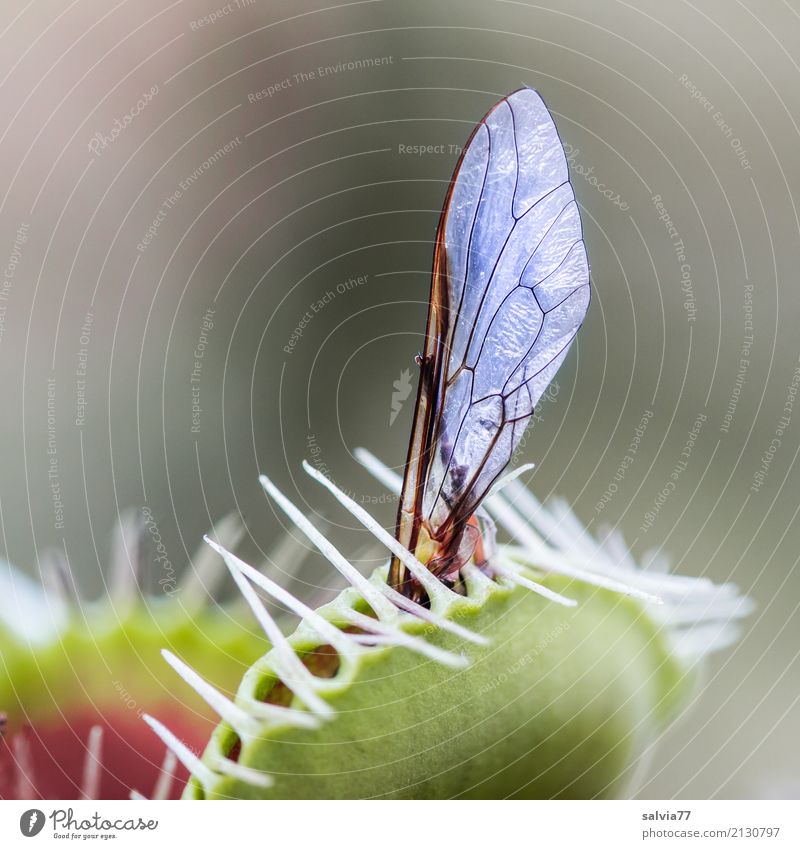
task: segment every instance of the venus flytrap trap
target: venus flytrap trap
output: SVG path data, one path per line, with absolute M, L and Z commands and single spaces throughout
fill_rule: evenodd
M 206 702 L 186 692 L 175 692 L 169 668 L 162 675 L 161 650 L 164 644 L 229 691 L 234 690 L 243 671 L 269 647 L 243 602 L 211 603 L 224 572 L 218 553 L 204 544 L 192 558 L 191 567 L 174 579 L 167 594 L 161 585 L 156 595 L 143 594 L 138 584 L 145 550 L 154 548 L 146 522 L 127 514 L 119 521 L 107 573 L 108 595 L 99 600 L 80 599 L 67 561 L 56 553 L 41 557 L 42 585 L 8 564 L 0 565 L 0 798 L 127 798 L 133 788 L 155 798 L 179 795 L 188 774 L 142 724 L 141 715 L 150 710 L 170 722 L 196 751 L 201 751 L 213 726 Z M 288 537 L 269 552 L 270 567 L 288 576 L 302 561 L 309 549 Z M 212 538 L 232 549 L 237 545 L 244 528 L 230 516 L 215 525 Z
M 591 537 L 563 501 L 542 506 L 519 479 L 530 467 L 504 474 L 540 399 L 567 353 L 589 305 L 589 273 L 579 216 L 563 150 L 551 117 L 537 93 L 525 88 L 500 101 L 477 126 L 462 153 L 448 192 L 437 233 L 429 311 L 412 434 L 403 479 L 364 450 L 356 456 L 400 501 L 395 534 L 388 533 L 368 512 L 307 462 L 303 468 L 389 552 L 390 561 L 367 577 L 265 476 L 260 479 L 267 496 L 350 585 L 332 601 L 315 610 L 212 539 L 207 542 L 222 558 L 272 648 L 245 673 L 235 698 L 229 698 L 185 658 L 164 654 L 171 667 L 222 719 L 200 757 L 158 718 L 144 719 L 192 775 L 186 798 L 296 798 L 609 797 L 626 793 L 640 757 L 688 700 L 695 687 L 698 660 L 736 639 L 735 621 L 750 609 L 735 587 L 666 574 L 656 556 L 639 569 L 617 532 Z M 257 588 L 300 618 L 296 630 L 287 637 L 264 606 Z M 496 544 L 496 525 L 514 544 Z
M 640 755 L 694 694 L 699 660 L 736 639 L 735 621 L 749 612 L 750 604 L 731 586 L 661 574 L 616 559 L 608 552 L 620 543 L 596 542 L 583 531 L 573 545 L 553 543 L 527 524 L 529 548 L 500 545 L 493 561 L 493 578 L 471 563 L 464 566 L 461 593 L 440 585 L 429 607 L 398 603 L 383 566 L 365 580 L 320 533 L 308 536 L 354 584 L 333 601 L 314 612 L 262 574 L 215 544 L 266 631 L 267 613 L 253 590 L 253 584 L 300 615 L 301 624 L 247 671 L 235 700 L 228 700 L 179 661 L 168 659 L 175 669 L 223 718 L 201 760 L 156 719 L 147 718 L 154 730 L 194 774 L 185 795 L 190 798 L 493 797 L 598 797 L 624 794 Z M 539 526 L 564 529 L 578 521 L 561 506 L 538 509 Z M 364 510 L 326 479 L 326 486 L 356 519 L 364 521 Z M 386 481 L 393 474 L 364 451 L 358 455 Z M 363 522 L 380 542 L 397 542 L 375 523 Z M 503 505 L 524 522 L 525 506 L 516 497 Z M 303 514 L 284 499 L 277 504 L 294 520 Z M 308 676 L 286 663 L 290 655 L 301 662 Z M 503 493 L 494 493 L 487 504 L 496 510 Z M 540 588 L 555 593 L 556 599 L 541 597 Z M 405 551 L 402 559 L 413 565 L 415 556 Z M 382 611 L 377 616 L 365 596 Z

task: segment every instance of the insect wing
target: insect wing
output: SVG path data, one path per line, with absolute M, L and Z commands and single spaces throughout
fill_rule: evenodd
M 422 503 L 421 515 L 437 538 L 444 525 L 463 525 L 510 461 L 541 396 L 562 363 L 586 313 L 589 301 L 589 273 L 579 213 L 568 175 L 568 165 L 553 121 L 538 93 L 525 88 L 500 101 L 480 123 L 462 155 L 440 224 L 438 250 L 443 252 L 433 272 L 445 275 L 438 287 L 446 300 L 446 332 L 441 354 L 446 364 L 440 374 Z

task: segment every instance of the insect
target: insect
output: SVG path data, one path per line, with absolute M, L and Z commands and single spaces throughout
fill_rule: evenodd
M 418 359 L 420 374 L 415 412 L 396 527 L 397 540 L 420 558 L 443 583 L 456 584 L 460 567 L 474 556 L 479 566 L 485 558 L 475 510 L 508 465 L 541 396 L 562 363 L 585 316 L 590 298 L 589 271 L 578 207 L 569 180 L 567 160 L 553 120 L 539 94 L 525 87 L 500 100 L 480 121 L 463 150 L 447 192 L 436 235 L 424 353 Z M 390 567 L 389 584 L 416 601 L 422 597 L 422 589 L 395 556 Z

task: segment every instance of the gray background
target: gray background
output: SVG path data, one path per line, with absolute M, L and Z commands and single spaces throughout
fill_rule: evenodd
M 225 5 L 218 2 L 11 2 L 0 18 L 2 123 L 0 143 L 0 263 L 13 263 L 1 337 L 0 516 L 6 557 L 35 574 L 43 550 L 64 548 L 85 594 L 98 596 L 113 523 L 122 509 L 150 507 L 176 564 L 185 562 L 211 520 L 238 509 L 249 524 L 245 552 L 266 551 L 282 528 L 256 482 L 260 470 L 333 523 L 331 536 L 352 552 L 366 540 L 298 470 L 302 459 L 314 460 L 391 525 L 395 508 L 350 457 L 355 446 L 365 445 L 395 465 L 404 459 L 414 394 L 389 426 L 393 386 L 421 346 L 434 228 L 459 145 L 493 100 L 525 83 L 542 92 L 571 151 L 595 292 L 587 323 L 558 378 L 559 390 L 527 441 L 525 459 L 538 463 L 531 482 L 540 498 L 561 493 L 587 523 L 619 525 L 637 556 L 653 546 L 668 554 L 677 570 L 738 582 L 760 604 L 737 647 L 712 661 L 698 705 L 659 744 L 640 792 L 643 797 L 797 797 L 797 599 L 799 406 L 795 406 L 760 487 L 750 488 L 777 431 L 798 361 L 798 261 L 800 8 L 796 2 L 490 2 L 245 3 L 204 27 L 191 23 Z M 701 412 L 706 416 L 686 470 L 650 528 L 640 530 Z M 136 248 L 167 198 L 219 148 L 238 137 L 240 141 L 180 194 L 144 252 Z M 646 410 L 653 411 L 641 448 L 609 504 L 595 509 Z M 215 310 L 201 371 L 199 432 L 193 433 L 190 376 L 204 311 Z M 58 528 L 48 478 L 47 387 L 55 379 L 52 427 L 64 515 Z M 652 201 L 659 194 L 684 243 L 695 313 L 690 315 L 672 240 Z M 97 156 L 88 147 L 96 132 L 106 135 L 153 85 L 158 93 Z M 752 284 L 753 348 L 738 391 L 747 286 Z M 336 295 L 312 317 L 289 355 L 284 351 L 293 329 L 328 290 Z M 77 426 L 76 367 L 86 348 L 85 422 Z M 375 66 L 318 73 L 317 68 L 370 58 Z M 443 145 L 443 152 L 413 157 L 401 145 Z M 336 586 L 312 563 L 308 583 Z M 253 103 L 247 96 L 283 81 L 283 88 Z M 361 275 L 367 281 L 341 293 L 336 284 Z M 594 177 L 620 200 L 610 200 L 586 177 Z M 80 338 L 88 312 L 93 316 L 89 341 Z M 733 397 L 731 426 L 720 430 Z

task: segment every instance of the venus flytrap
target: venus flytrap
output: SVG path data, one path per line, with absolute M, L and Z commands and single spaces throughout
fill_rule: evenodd
M 382 566 L 368 579 L 357 579 L 332 602 L 313 612 L 295 598 L 290 605 L 303 619 L 286 642 L 315 676 L 308 684 L 334 711 L 309 728 L 287 721 L 280 711 L 310 716 L 297 682 L 283 680 L 275 668 L 276 649 L 257 662 L 244 678 L 233 702 L 249 719 L 231 711 L 231 704 L 220 705 L 184 667 L 181 676 L 224 717 L 199 763 L 194 754 L 184 762 L 194 775 L 185 795 L 191 798 L 395 798 L 611 796 L 625 792 L 638 758 L 694 693 L 697 661 L 736 635 L 731 616 L 745 616 L 751 605 L 730 587 L 714 587 L 709 581 L 650 574 L 627 563 L 620 566 L 584 531 L 580 553 L 569 551 L 569 564 L 588 580 L 550 569 L 566 551 L 539 538 L 534 554 L 521 545 L 498 546 L 491 577 L 471 563 L 463 567 L 463 595 L 446 588 L 431 621 L 397 610 L 391 627 L 373 613 L 360 590 L 364 580 L 383 595 L 388 569 Z M 286 603 L 286 592 L 216 544 L 230 569 Z M 719 642 L 685 641 L 686 634 L 712 623 L 725 639 Z M 364 521 L 362 509 L 327 480 L 324 485 L 355 518 Z M 543 586 L 577 603 L 572 608 L 544 598 L 535 590 Z M 163 726 L 153 726 L 179 758 L 187 754 Z M 541 505 L 541 523 L 551 529 L 568 524 Z M 656 582 L 665 596 L 662 604 L 636 586 Z M 342 569 L 341 554 L 328 543 L 325 547 L 335 569 Z M 445 654 L 440 658 L 407 641 L 407 636 Z M 382 544 L 390 543 L 378 526 L 363 522 Z M 611 573 L 621 590 L 598 586 Z M 439 626 L 457 623 L 458 634 Z
M 188 580 L 162 574 L 167 598 L 142 599 L 132 565 L 144 532 L 137 523 L 120 525 L 109 599 L 93 604 L 77 603 L 68 564 L 54 559 L 48 582 L 58 589 L 43 592 L 12 570 L 6 583 L 16 602 L 0 620 L 0 709 L 8 713 L 0 796 L 19 796 L 174 795 L 188 772 L 185 798 L 589 798 L 625 795 L 642 756 L 695 690 L 699 662 L 732 642 L 751 605 L 732 585 L 668 574 L 658 554 L 639 567 L 616 531 L 591 536 L 563 500 L 542 505 L 520 480 L 530 466 L 506 473 L 539 402 L 573 342 L 589 305 L 589 275 L 581 225 L 567 164 L 553 121 L 538 94 L 525 88 L 500 101 L 476 127 L 456 167 L 437 231 L 431 294 L 412 435 L 402 479 L 363 449 L 355 456 L 400 502 L 394 534 L 308 462 L 303 469 L 388 552 L 388 562 L 367 576 L 265 475 L 260 480 L 267 498 L 284 513 L 305 544 L 291 550 L 284 540 L 279 573 L 295 574 L 308 547 L 316 549 L 348 585 L 330 602 L 316 607 L 234 553 L 242 528 L 232 520 L 221 522 Z M 208 594 L 225 575 L 224 563 L 242 599 L 211 610 Z M 259 594 L 265 594 L 299 620 L 293 633 L 273 617 Z M 160 653 L 185 687 L 163 679 L 153 656 Z M 207 710 L 220 718 L 209 740 Z M 151 515 L 146 533 L 163 544 Z M 158 774 L 162 742 L 168 751 Z

